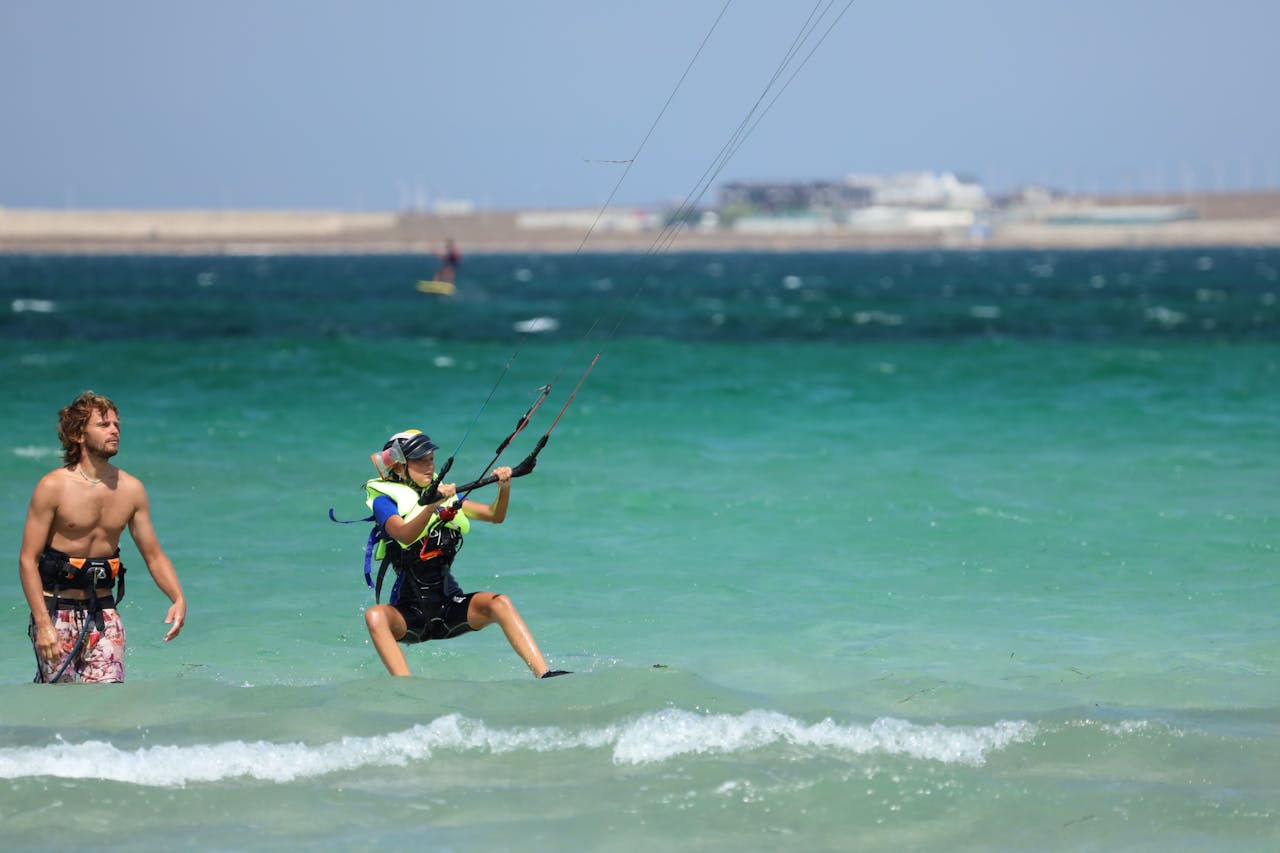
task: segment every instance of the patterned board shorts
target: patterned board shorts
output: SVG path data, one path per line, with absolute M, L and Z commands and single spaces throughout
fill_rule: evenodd
M 61 683 L 77 682 L 92 683 L 120 683 L 124 681 L 125 633 L 121 620 L 116 609 L 102 609 L 105 630 L 99 631 L 93 623 L 93 616 L 83 609 L 61 609 L 56 612 L 54 623 L 61 653 L 59 659 L 52 662 L 46 661 L 37 654 L 39 668 L 35 681 L 43 683 L 49 682 L 62 666 L 75 647 L 86 621 L 90 623 L 84 641 L 76 656 L 57 680 Z M 29 629 L 34 648 L 35 632 L 33 622 Z

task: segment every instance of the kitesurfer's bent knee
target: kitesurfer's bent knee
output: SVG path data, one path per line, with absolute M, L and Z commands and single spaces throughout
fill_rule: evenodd
M 407 627 L 403 617 L 397 609 L 389 605 L 378 604 L 365 611 L 365 620 L 371 639 L 380 658 L 390 674 L 394 676 L 406 676 L 411 675 L 405 656 L 399 645 L 399 640 L 403 639 L 407 631 Z
M 489 592 L 478 592 L 472 598 L 468 612 L 468 623 L 475 631 L 494 623 L 499 624 L 512 648 L 523 659 L 535 676 L 540 678 L 549 668 L 532 635 L 510 598 L 502 594 Z
M 479 592 L 473 596 L 468 613 L 468 623 L 473 629 L 478 630 L 490 624 L 497 623 L 501 624 L 504 619 L 520 619 L 519 614 L 509 597 L 501 593 Z

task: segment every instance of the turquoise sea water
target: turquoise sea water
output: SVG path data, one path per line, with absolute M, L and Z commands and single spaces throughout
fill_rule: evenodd
M 57 462 L 56 410 L 87 387 L 111 396 L 123 410 L 122 466 L 147 482 L 157 528 L 190 599 L 187 630 L 163 645 L 165 601 L 126 538 L 128 681 L 124 686 L 37 687 L 15 564 L 0 616 L 0 842 L 3 849 L 351 849 L 406 845 L 432 850 L 1273 850 L 1280 845 L 1280 461 L 1280 250 L 1195 249 L 1188 251 L 468 257 L 452 301 L 413 292 L 429 271 L 418 258 L 0 258 L 1 544 L 15 560 L 31 486 Z M 456 456 L 457 480 L 475 477 L 546 381 L 554 393 L 503 460 L 517 461 L 548 426 L 597 350 L 602 357 L 552 435 L 535 473 L 515 485 L 508 522 L 473 534 L 454 569 L 464 587 L 511 594 L 551 662 L 574 676 L 534 681 L 496 630 L 409 649 L 414 679 L 389 679 L 368 642 L 360 613 L 372 600 L 360 574 L 365 528 L 327 520 L 360 517 L 369 456 L 392 431 L 420 425 Z

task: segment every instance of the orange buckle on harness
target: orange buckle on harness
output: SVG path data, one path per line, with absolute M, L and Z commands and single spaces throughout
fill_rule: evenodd
M 112 557 L 102 561 L 110 568 L 112 580 L 115 580 L 118 575 L 121 563 L 120 559 Z M 83 569 L 86 564 L 92 560 L 96 561 L 100 558 L 79 558 L 69 557 L 67 560 L 68 564 L 76 569 Z M 72 573 L 68 572 L 68 578 Z

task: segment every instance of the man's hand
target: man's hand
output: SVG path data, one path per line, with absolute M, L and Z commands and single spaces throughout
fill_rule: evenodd
M 62 654 L 56 630 L 51 623 L 36 629 L 36 650 L 42 659 L 52 664 L 60 661 Z
M 185 616 L 186 608 L 184 600 L 180 600 L 171 605 L 166 615 L 165 624 L 172 625 L 164 638 L 164 642 L 167 642 L 179 635 L 185 623 Z

